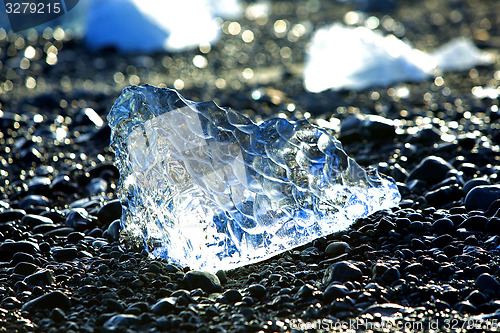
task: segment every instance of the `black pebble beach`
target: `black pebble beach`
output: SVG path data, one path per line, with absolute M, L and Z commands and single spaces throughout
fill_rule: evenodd
M 419 83 L 401 83 L 359 91 L 328 91 L 316 94 L 303 90 L 303 73 L 306 47 L 316 29 L 345 18 L 356 7 L 352 3 L 311 1 L 272 1 L 267 15 L 255 17 L 251 9 L 257 2 L 245 2 L 241 19 L 223 22 L 220 42 L 182 53 L 122 54 L 113 50 L 89 51 L 82 40 L 61 29 L 31 30 L 19 35 L 0 31 L 0 332 L 198 332 L 435 331 L 494 331 L 500 329 L 500 92 L 500 62 L 463 71 L 449 72 Z M 398 207 L 356 221 L 350 228 L 256 264 L 214 274 L 179 267 L 163 259 L 151 259 L 143 248 L 125 250 L 120 238 L 121 207 L 115 193 L 119 176 L 109 144 L 110 131 L 105 118 L 123 88 L 141 83 L 178 89 L 183 96 L 194 101 L 213 100 L 222 107 L 231 107 L 258 121 L 280 115 L 291 120 L 307 118 L 314 124 L 327 128 L 343 143 L 345 151 L 364 167 L 371 166 L 396 180 L 403 198 Z M 481 0 L 373 1 L 364 15 L 378 18 L 380 31 L 408 40 L 419 50 L 432 50 L 454 38 L 464 36 L 500 60 L 500 2 Z M 491 87 L 497 94 L 479 94 Z

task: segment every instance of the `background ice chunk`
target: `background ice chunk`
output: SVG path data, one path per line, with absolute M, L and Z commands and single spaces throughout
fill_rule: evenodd
M 121 51 L 130 52 L 144 51 L 145 52 L 162 50 L 177 51 L 195 48 L 202 44 L 211 44 L 218 38 L 220 31 L 220 24 L 215 18 L 220 17 L 236 17 L 241 10 L 239 0 L 185 0 L 181 1 L 171 0 L 160 1 L 156 0 L 89 0 L 90 4 L 87 14 L 84 34 L 87 45 L 94 49 L 112 46 Z
M 311 125 L 307 120 L 292 122 L 279 118 L 269 120 L 258 126 L 237 112 L 220 108 L 213 102 L 196 103 L 186 100 L 175 91 L 147 86 L 126 88 L 114 104 L 108 117 L 112 132 L 112 144 L 120 174 L 118 194 L 123 207 L 122 224 L 126 238 L 142 243 L 153 256 L 166 258 L 178 264 L 206 270 L 228 269 L 264 259 L 322 236 L 345 229 L 356 219 L 399 204 L 400 195 L 394 181 L 380 176 L 374 171 L 365 171 L 341 149 L 341 144 L 326 131 Z
M 451 41 L 430 54 L 418 50 L 403 41 L 392 35 L 385 36 L 380 33 L 365 27 L 347 27 L 337 23 L 318 30 L 313 36 L 306 61 L 304 73 L 304 87 L 311 92 L 320 92 L 330 88 L 335 90 L 344 89 L 360 90 L 373 86 L 386 86 L 397 82 L 422 81 L 432 76 L 436 71 L 465 70 L 475 66 L 490 63 L 489 57 L 474 46 L 472 42 L 464 38 L 459 38 Z
M 477 48 L 472 42 L 472 41 L 464 37 L 459 37 L 445 44 L 430 54 L 435 59 L 437 69 L 444 71 L 454 71 L 467 70 L 478 65 L 485 65 L 491 63 L 491 57 Z

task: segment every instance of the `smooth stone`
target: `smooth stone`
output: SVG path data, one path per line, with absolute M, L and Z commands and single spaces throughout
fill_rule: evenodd
M 433 240 L 432 241 L 433 246 L 437 247 L 438 248 L 442 248 L 448 245 L 453 241 L 453 237 L 448 234 L 445 234 L 438 237 L 437 237 Z
M 221 285 L 225 285 L 227 282 L 228 281 L 226 273 L 224 270 L 219 270 L 216 272 L 216 276 L 218 277 L 221 284 Z
M 76 243 L 80 241 L 85 239 L 85 234 L 84 234 L 81 232 L 73 232 L 67 235 L 67 241 L 71 243 Z
M 78 254 L 78 253 L 77 249 L 73 247 L 71 247 L 67 248 L 57 249 L 53 250 L 53 257 L 58 261 L 69 261 L 77 258 Z
M 459 225 L 459 228 L 464 228 L 469 231 L 484 231 L 488 222 L 488 220 L 485 216 L 475 215 L 468 218 Z
M 184 281 L 189 290 L 200 288 L 205 292 L 209 293 L 220 292 L 222 288 L 219 278 L 215 275 L 211 273 L 204 271 L 190 271 L 185 274 Z
M 410 245 L 413 250 L 423 250 L 427 249 L 427 247 L 425 243 L 421 240 L 417 238 L 413 238 L 410 242 Z
M 28 191 L 32 193 L 36 193 L 38 194 L 42 193 L 46 193 L 47 190 L 49 190 L 51 181 L 49 177 L 44 177 L 38 176 L 40 177 L 35 177 L 29 180 L 28 185 Z
M 432 224 L 432 228 L 437 235 L 442 235 L 447 234 L 454 231 L 456 229 L 454 224 L 450 219 L 446 218 L 442 218 L 438 220 L 437 220 Z
M 59 226 L 55 224 L 41 224 L 32 228 L 33 235 L 34 234 L 44 234 L 44 235 L 49 232 L 55 230 L 59 228 Z
M 488 234 L 493 235 L 500 235 L 500 218 L 496 217 L 493 217 L 489 219 L 486 225 L 486 230 Z
M 382 218 L 376 225 L 376 229 L 385 233 L 390 231 L 396 228 L 396 225 L 392 222 L 389 220 L 385 218 Z M 335 242 L 331 244 L 340 243 L 344 243 L 342 242 Z
M 365 314 L 373 314 L 371 315 L 379 314 L 382 316 L 387 316 L 389 317 L 394 315 L 397 313 L 401 313 L 403 314 L 407 312 L 407 309 L 403 306 L 398 304 L 392 303 L 386 303 L 382 304 L 374 304 L 365 309 L 362 313 Z
M 477 290 L 473 290 L 465 299 L 474 305 L 477 306 L 487 302 L 488 300 L 486 296 L 481 292 Z
M 259 299 L 265 296 L 267 292 L 266 288 L 263 285 L 259 284 L 251 284 L 247 289 L 251 296 L 255 298 Z
M 56 281 L 54 275 L 52 271 L 47 269 L 44 269 L 28 276 L 24 279 L 24 282 L 30 285 L 37 286 L 42 286 L 54 284 Z
M 32 214 L 28 214 L 23 217 L 21 221 L 22 224 L 32 227 L 32 228 L 39 225 L 50 225 L 54 223 L 53 220 L 48 217 L 37 215 Z
M 35 243 L 27 241 L 21 241 L 17 242 L 5 242 L 0 245 L 0 262 L 2 261 L 6 262 L 10 261 L 13 257 L 15 253 L 22 252 L 30 254 L 34 254 L 39 252 L 39 246 Z
M 125 307 L 122 302 L 118 301 L 114 299 L 105 299 L 103 302 L 109 312 L 116 312 L 120 313 L 124 311 L 125 309 Z
M 306 299 L 312 296 L 314 291 L 316 290 L 314 287 L 308 284 L 304 284 L 306 285 L 301 286 L 297 292 L 295 298 L 299 298 Z
M 100 208 L 97 215 L 98 220 L 100 225 L 105 225 L 105 224 L 113 222 L 114 220 L 118 220 L 121 218 L 122 212 L 122 207 L 120 201 L 116 199 L 114 200 L 109 201 Z
M 242 295 L 239 291 L 239 290 L 234 289 L 230 289 L 226 291 L 225 291 L 222 296 L 230 303 L 234 303 L 239 302 L 242 300 Z
M 473 268 L 473 272 L 478 276 L 484 273 L 491 273 L 491 270 L 489 266 L 485 265 L 478 265 Z
M 34 299 L 26 303 L 22 306 L 22 310 L 30 312 L 35 311 L 41 309 L 55 309 L 53 308 L 68 309 L 71 305 L 71 301 L 69 297 L 65 294 L 59 291 L 54 291 L 49 293 L 48 293 Z
M 456 311 L 460 313 L 468 313 L 466 314 L 476 313 L 477 311 L 477 309 L 470 301 L 466 300 L 467 301 L 462 301 L 457 303 L 453 308 Z
M 484 273 L 477 277 L 475 281 L 475 287 L 480 291 L 487 290 L 489 289 L 495 291 L 493 292 L 498 292 L 500 287 L 500 283 L 491 275 L 488 273 Z
M 454 185 L 444 186 L 439 188 L 433 191 L 430 191 L 425 194 L 425 198 L 428 203 L 433 206 L 438 208 L 450 203 L 460 200 L 463 194 L 461 188 L 456 184 L 452 184 Z
M 69 176 L 61 174 L 62 175 L 57 175 L 52 181 L 50 187 L 51 191 L 55 192 L 59 192 L 69 194 L 75 193 L 77 190 L 77 185 L 71 182 Z
M 433 126 L 429 126 L 421 129 L 408 141 L 411 143 L 419 143 L 429 145 L 431 145 L 439 141 L 441 137 L 441 133 L 438 129 Z
M 75 232 L 75 229 L 70 227 L 56 227 L 56 229 L 51 230 L 44 233 L 44 237 L 48 238 L 52 238 L 58 236 L 67 236 L 72 233 Z
M 104 180 L 100 178 L 95 178 L 90 180 L 90 182 L 85 188 L 89 195 L 92 196 L 98 194 L 104 193 L 106 192 L 108 187 L 108 183 Z
M 465 206 L 468 211 L 477 210 L 482 210 L 486 211 L 494 201 L 500 199 L 500 185 L 481 185 L 475 187 L 469 191 L 465 199 Z
M 448 172 L 455 170 L 453 166 L 440 157 L 434 156 L 430 156 L 423 159 L 410 173 L 406 181 L 407 184 L 411 180 L 415 179 L 422 180 L 432 185 L 438 183 L 443 180 L 447 177 Z
M 182 272 L 182 269 L 175 265 L 171 264 L 166 264 L 164 268 L 166 272 L 172 273 L 181 272 Z
M 396 135 L 396 129 L 394 121 L 390 119 L 375 115 L 370 115 L 366 117 L 368 118 L 362 120 L 361 125 L 361 134 L 366 137 L 373 139 L 393 139 Z
M 75 208 L 70 210 L 66 217 L 65 221 L 65 225 L 69 227 L 73 228 L 77 230 L 83 230 L 87 229 L 92 226 L 92 228 L 95 220 L 96 219 L 91 217 L 84 208 Z
M 25 210 L 20 209 L 11 209 L 6 211 L 0 212 L 0 223 L 21 220 L 26 214 Z
M 385 271 L 382 275 L 381 277 L 384 282 L 388 284 L 390 284 L 400 279 L 401 277 L 401 275 L 399 271 L 396 267 L 391 267 Z
M 159 263 L 153 262 L 149 265 L 147 271 L 151 273 L 157 274 L 161 273 L 161 267 Z
M 51 311 L 50 316 L 50 318 L 54 320 L 56 322 L 60 322 L 67 318 L 63 310 L 59 308 L 55 308 Z
M 32 263 L 26 262 L 19 262 L 14 268 L 13 272 L 16 274 L 19 274 L 23 276 L 28 276 L 36 272 L 38 268 L 38 266 Z
M 109 330 L 113 330 L 118 326 L 127 326 L 125 327 L 135 326 L 140 324 L 140 320 L 136 315 L 128 314 L 119 314 L 112 317 L 104 323 L 103 327 Z
M 28 195 L 19 201 L 18 206 L 18 207 L 22 209 L 26 209 L 32 206 L 40 206 L 45 207 L 49 206 L 49 200 L 47 197 L 40 195 Z
M 175 306 L 177 298 L 175 297 L 167 297 L 161 299 L 151 307 L 152 312 L 156 314 L 157 315 L 165 315 L 171 313 L 172 313 L 175 308 Z
M 98 164 L 95 166 L 88 169 L 88 174 L 89 172 L 90 177 L 94 178 L 98 177 L 107 180 L 114 178 L 117 179 L 119 176 L 119 171 L 115 165 L 111 163 L 104 163 L 102 164 Z M 109 141 L 109 137 L 108 135 L 108 139 Z
M 324 274 L 322 281 L 323 285 L 328 285 L 334 281 L 342 282 L 351 281 L 356 281 L 361 279 L 362 273 L 360 269 L 353 264 L 349 262 L 345 261 L 341 261 L 333 264 L 327 268 Z
M 107 237 L 109 241 L 115 241 L 119 240 L 120 236 L 121 226 L 121 221 L 119 220 L 115 220 L 109 225 L 106 231 L 107 233 Z
M 462 190 L 464 194 L 468 194 L 472 189 L 478 186 L 491 185 L 490 182 L 485 179 L 477 178 L 469 180 L 465 183 L 463 188 Z
M 341 298 L 345 296 L 349 293 L 349 289 L 343 285 L 341 284 L 334 283 L 334 284 L 329 285 L 323 293 L 323 302 L 328 303 L 334 300 L 334 299 Z
M 31 255 L 23 252 L 19 252 L 13 255 L 11 264 L 23 262 L 31 263 L 37 265 L 41 264 L 40 263 L 38 259 Z
M 328 256 L 333 257 L 346 253 L 350 248 L 349 244 L 345 242 L 333 242 L 328 245 L 325 250 L 325 254 Z
M 94 228 L 90 232 L 89 231 L 87 235 L 91 237 L 98 238 L 102 238 L 103 236 L 103 231 L 99 228 Z
M 405 268 L 405 272 L 407 273 L 414 274 L 421 274 L 425 273 L 425 270 L 422 264 L 418 263 L 414 263 L 409 265 Z

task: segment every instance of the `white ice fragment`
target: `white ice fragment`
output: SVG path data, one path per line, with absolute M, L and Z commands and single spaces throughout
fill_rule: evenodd
M 202 44 L 210 44 L 216 41 L 220 33 L 220 23 L 216 17 L 236 17 L 240 12 L 240 3 L 236 0 L 184 0 L 180 1 L 172 0 L 159 1 L 155 0 L 92 0 L 88 9 L 84 35 L 87 45 L 95 50 L 105 47 L 115 47 L 122 52 L 146 52 L 163 50 L 180 51 L 195 48 Z
M 435 60 L 437 69 L 444 71 L 458 71 L 467 70 L 479 65 L 485 65 L 491 63 L 492 60 L 489 54 L 484 53 L 475 46 L 472 41 L 464 37 L 456 38 L 440 47 L 430 54 Z
M 430 54 L 421 51 L 392 35 L 385 36 L 378 32 L 365 27 L 348 27 L 338 23 L 318 30 L 314 35 L 309 48 L 304 71 L 304 87 L 311 92 L 319 92 L 329 89 L 338 90 L 343 89 L 360 90 L 374 86 L 386 86 L 400 82 L 416 82 L 424 80 L 432 76 L 436 71 L 463 70 L 471 68 L 477 65 L 487 64 L 490 60 L 488 56 L 479 50 L 467 39 L 459 38 L 448 43 Z

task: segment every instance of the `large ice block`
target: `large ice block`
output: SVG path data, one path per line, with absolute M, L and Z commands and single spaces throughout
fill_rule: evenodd
M 213 102 L 194 103 L 185 99 L 175 90 L 158 88 L 148 85 L 127 87 L 113 106 L 108 118 L 112 131 L 112 148 L 116 155 L 116 164 L 120 171 L 120 181 L 117 194 L 123 206 L 122 223 L 122 237 L 126 237 L 128 242 L 142 243 L 152 256 L 166 258 L 175 263 L 195 269 L 209 270 L 228 269 L 259 261 L 332 233 L 346 229 L 357 219 L 398 204 L 401 197 L 393 180 L 381 176 L 374 170 L 364 170 L 342 150 L 341 144 L 325 130 L 312 125 L 306 120 L 291 122 L 282 118 L 271 119 L 258 125 L 236 111 L 220 108 Z

